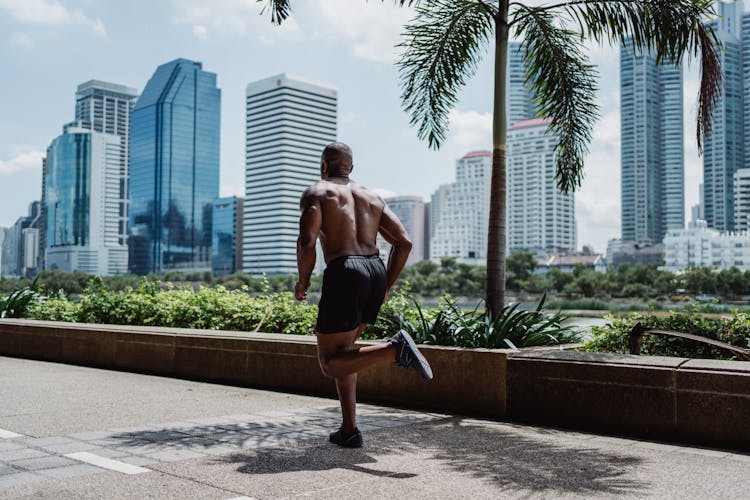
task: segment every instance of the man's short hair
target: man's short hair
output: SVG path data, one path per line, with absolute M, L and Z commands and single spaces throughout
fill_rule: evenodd
M 347 145 L 340 142 L 334 142 L 325 147 L 321 156 L 322 161 L 325 162 L 328 168 L 328 173 L 332 175 L 343 174 L 348 174 L 352 169 L 352 149 Z

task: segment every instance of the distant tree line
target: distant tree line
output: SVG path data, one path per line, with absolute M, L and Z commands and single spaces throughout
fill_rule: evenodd
M 621 298 L 665 299 L 671 296 L 708 294 L 731 300 L 750 295 L 750 271 L 742 271 L 736 268 L 717 270 L 709 268 L 694 268 L 679 274 L 658 270 L 656 266 L 634 265 L 622 265 L 610 268 L 604 273 L 599 273 L 590 268 L 578 265 L 571 273 L 553 269 L 544 274 L 536 273 L 536 258 L 529 252 L 513 252 L 507 258 L 507 290 L 521 295 L 546 293 L 566 299 L 594 298 L 603 300 Z M 439 263 L 426 260 L 405 268 L 398 282 L 402 287 L 406 282 L 411 293 L 425 297 L 438 297 L 446 293 L 458 297 L 482 297 L 487 272 L 484 266 L 476 266 L 458 262 L 453 258 L 442 258 Z M 144 277 L 129 275 L 103 277 L 102 281 L 110 290 L 117 291 L 137 287 L 145 281 L 160 281 L 163 286 L 222 286 L 229 290 L 243 289 L 252 294 L 292 291 L 297 275 L 277 275 L 258 277 L 240 273 L 213 277 L 210 272 L 187 273 L 171 271 L 161 275 L 151 275 Z M 93 276 L 80 272 L 43 271 L 36 280 L 36 288 L 46 293 L 81 294 Z M 32 279 L 0 279 L 0 293 L 6 293 L 32 284 Z M 322 275 L 313 275 L 310 291 L 314 294 L 320 291 Z

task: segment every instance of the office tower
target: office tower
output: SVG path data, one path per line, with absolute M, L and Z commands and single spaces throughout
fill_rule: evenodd
M 162 273 L 169 270 L 206 271 L 210 269 L 212 203 L 219 193 L 219 143 L 221 90 L 216 87 L 216 74 L 204 71 L 201 63 L 184 59 L 177 59 L 159 66 L 148 82 L 136 104 L 131 117 L 129 207 L 129 270 L 134 274 Z
M 337 92 L 334 88 L 282 74 L 248 84 L 246 90 L 246 173 L 243 224 L 243 271 L 256 275 L 297 273 L 296 246 L 300 213 L 299 200 L 304 190 L 320 178 L 320 156 L 325 146 L 336 140 L 337 126 Z
M 508 250 L 530 251 L 541 254 L 576 251 L 576 227 L 574 194 L 561 192 L 555 181 L 556 166 L 554 149 L 556 145 L 556 138 L 546 131 L 551 120 L 541 119 L 533 119 L 518 122 L 508 129 L 507 200 Z
M 750 230 L 750 168 L 740 168 L 734 174 L 733 185 L 734 211 L 733 215 L 735 231 L 746 231 Z
M 488 151 L 475 151 L 467 154 L 456 162 L 456 182 L 439 188 L 432 198 L 431 211 L 434 215 L 430 245 L 430 258 L 453 257 L 465 262 L 478 263 L 486 257 L 492 153 Z
M 122 136 L 93 131 L 73 123 L 64 127 L 63 134 L 53 140 L 47 151 L 43 180 L 44 220 L 44 269 L 85 272 L 102 276 L 127 273 L 127 251 L 125 226 L 120 216 L 125 205 L 124 192 L 122 188 Z
M 535 117 L 537 113 L 536 107 L 533 103 L 531 90 L 525 83 L 525 78 L 526 64 L 523 60 L 525 48 L 521 42 L 516 42 L 510 41 L 508 48 L 508 84 L 507 89 L 508 99 L 507 123 L 511 126 L 517 122 Z
M 76 94 L 75 121 L 68 126 L 117 136 L 121 139 L 117 160 L 120 168 L 116 171 L 112 166 L 113 158 L 108 159 L 107 175 L 117 177 L 117 182 L 109 178 L 108 189 L 117 189 L 119 206 L 116 213 L 107 213 L 108 223 L 115 223 L 119 229 L 118 241 L 122 246 L 127 244 L 128 156 L 130 121 L 131 113 L 137 97 L 137 90 L 126 86 L 97 80 L 91 80 L 78 85 Z M 47 207 L 45 182 L 47 178 L 47 158 L 43 159 L 41 210 L 39 229 L 39 267 L 43 269 L 47 242 Z M 101 168 L 94 164 L 93 169 Z
M 425 259 L 425 247 L 429 234 L 424 231 L 428 227 L 426 221 L 429 217 L 424 200 L 418 196 L 396 196 L 387 198 L 384 200 L 392 212 L 396 215 L 403 225 L 412 243 L 412 248 L 406 263 L 406 265 L 414 264 Z M 378 236 L 378 246 L 381 253 L 381 257 L 386 261 L 391 247 L 381 236 Z
M 711 24 L 721 45 L 719 53 L 723 76 L 721 96 L 713 116 L 713 124 L 711 132 L 705 141 L 703 158 L 704 188 L 704 212 L 708 227 L 720 231 L 733 231 L 734 197 L 733 181 L 735 171 L 745 166 L 744 129 L 750 125 L 744 123 L 743 109 L 748 91 L 748 80 L 743 78 L 742 59 L 750 57 L 750 27 L 743 19 L 741 1 L 727 3 L 723 2 L 716 3 L 718 16 Z
M 241 269 L 242 231 L 242 217 L 243 199 L 236 197 L 224 197 L 214 200 L 212 214 L 212 243 L 211 266 L 213 275 L 217 276 L 236 272 Z
M 683 78 L 681 66 L 666 64 L 657 65 L 655 55 L 648 53 L 635 53 L 627 42 L 620 48 L 621 104 L 621 188 L 622 240 L 628 241 L 660 243 L 667 230 L 684 228 Z
M 28 215 L 20 217 L 6 232 L 2 244 L 2 255 L 0 272 L 3 277 L 33 277 L 37 272 L 37 258 L 38 244 L 33 247 L 29 246 L 35 244 L 38 231 L 40 216 L 40 201 L 34 201 L 29 206 Z
M 130 131 L 130 124 L 131 116 L 138 94 L 137 90 L 122 85 L 96 80 L 90 80 L 78 86 L 76 95 L 75 119 L 82 128 L 119 136 L 122 144 L 119 160 L 120 165 L 119 180 L 120 199 L 122 204 L 117 216 L 121 234 L 122 243 L 127 244 L 128 202 L 128 191 Z

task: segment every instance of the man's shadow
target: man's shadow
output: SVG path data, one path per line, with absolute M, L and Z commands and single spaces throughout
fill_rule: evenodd
M 537 435 L 520 425 L 517 431 L 507 426 L 488 425 L 478 421 L 466 421 L 457 417 L 449 419 L 367 433 L 366 448 L 352 450 L 314 443 L 301 444 L 294 448 L 270 447 L 218 457 L 218 462 L 239 464 L 238 472 L 249 474 L 275 474 L 289 472 L 347 469 L 376 476 L 403 479 L 417 476 L 421 471 L 430 472 L 433 467 L 444 468 L 488 482 L 499 488 L 514 488 L 537 493 L 570 493 L 587 496 L 607 494 L 636 494 L 649 486 L 631 475 L 644 461 L 640 458 L 621 452 L 592 448 L 571 439 L 552 439 L 546 436 L 556 431 L 544 431 Z M 374 464 L 404 457 L 405 471 L 388 471 Z

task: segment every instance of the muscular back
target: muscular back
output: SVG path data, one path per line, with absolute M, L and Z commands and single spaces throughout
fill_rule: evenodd
M 380 196 L 354 181 L 342 179 L 321 180 L 306 190 L 301 199 L 303 227 L 306 215 L 310 216 L 313 233 L 319 227 L 319 235 L 326 263 L 340 256 L 355 255 L 370 255 L 377 254 L 376 238 L 384 218 L 385 204 Z

